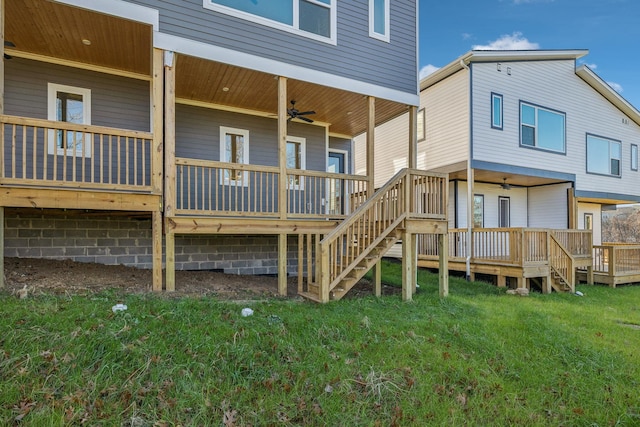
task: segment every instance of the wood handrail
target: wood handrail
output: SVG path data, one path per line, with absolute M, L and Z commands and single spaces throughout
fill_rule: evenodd
M 202 167 L 216 169 L 223 169 L 244 171 L 248 171 L 272 173 L 278 174 L 281 170 L 277 167 L 273 166 L 267 166 L 251 164 L 224 162 L 190 158 L 176 157 L 175 162 L 177 166 L 187 166 Z
M 19 117 L 20 116 L 0 115 L 0 123 L 11 124 L 22 126 L 44 128 L 56 130 L 65 130 L 85 133 L 102 134 L 110 134 L 108 135 L 145 139 L 153 139 L 153 134 L 149 132 L 124 129 L 93 125 L 77 124 L 66 122 L 54 121 L 43 119 Z
M 575 290 L 575 268 L 574 270 L 575 259 L 571 254 L 562 244 L 552 232 L 549 232 L 550 251 L 549 258 L 550 266 L 570 287 L 573 293 Z M 562 261 L 559 264 L 556 259 L 559 256 Z M 560 249 L 560 253 L 556 256 L 556 249 Z M 564 266 L 565 262 L 567 266 Z M 568 274 L 571 277 L 567 277 Z

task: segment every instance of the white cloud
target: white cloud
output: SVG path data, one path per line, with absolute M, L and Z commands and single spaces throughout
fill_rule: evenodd
M 597 64 L 593 63 L 584 63 L 584 65 L 585 65 L 592 70 L 595 70 L 597 68 Z
M 440 67 L 437 67 L 431 64 L 428 64 L 420 69 L 419 74 L 419 76 L 420 80 L 421 80 L 436 71 L 440 69 Z
M 462 38 L 463 40 L 467 40 L 471 38 L 472 38 L 472 34 L 468 33 L 462 33 Z
M 503 35 L 486 45 L 476 45 L 472 46 L 472 50 L 528 50 L 539 49 L 539 43 L 530 42 L 528 39 L 524 38 L 521 32 L 515 32 L 510 35 Z
M 621 93 L 623 92 L 623 87 L 619 84 L 615 82 L 606 82 L 610 87 L 616 91 L 616 92 Z

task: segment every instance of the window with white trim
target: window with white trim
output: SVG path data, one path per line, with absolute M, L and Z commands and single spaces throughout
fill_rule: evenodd
M 478 194 L 473 195 L 473 228 L 484 228 L 484 195 Z
M 241 129 L 220 126 L 220 162 L 239 164 L 249 164 L 249 130 Z M 222 177 L 222 181 L 227 185 L 237 185 L 248 186 L 248 173 L 235 168 L 231 167 L 221 171 Z
M 587 172 L 595 174 L 615 176 L 617 177 L 621 176 L 621 142 L 590 134 L 587 134 L 586 138 L 587 142 Z
M 209 9 L 268 26 L 291 32 L 325 42 L 336 43 L 336 0 L 207 0 L 203 0 L 203 7 Z
M 638 171 L 638 145 L 634 144 L 631 144 L 631 170 L 636 171 Z
M 388 42 L 390 41 L 390 32 L 389 28 L 390 24 L 390 0 L 369 0 L 369 35 L 374 38 Z
M 51 83 L 48 83 L 48 120 L 78 124 L 91 125 L 91 90 L 89 89 Z M 90 135 L 86 135 L 82 132 L 67 130 L 58 130 L 48 132 L 48 154 L 71 155 L 91 157 L 91 142 Z
M 491 127 L 499 130 L 503 130 L 503 96 L 499 94 L 495 93 L 491 93 Z
M 521 126 L 520 139 L 521 146 L 538 148 L 544 150 L 562 153 L 566 153 L 565 144 L 565 113 L 564 113 L 520 101 L 520 122 Z
M 286 165 L 287 169 L 298 169 L 302 170 L 306 168 L 306 139 L 301 137 L 287 136 L 286 151 Z M 302 189 L 304 184 L 303 177 L 296 175 L 289 175 L 290 188 Z
M 498 219 L 498 226 L 501 228 L 506 228 L 510 227 L 510 198 L 503 196 L 499 196 L 498 201 L 499 204 L 498 209 L 499 218 Z

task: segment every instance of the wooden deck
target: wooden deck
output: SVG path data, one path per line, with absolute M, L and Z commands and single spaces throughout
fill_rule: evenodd
M 470 242 L 468 241 L 469 235 L 466 229 L 457 229 L 449 230 L 448 238 L 449 242 L 449 270 L 467 272 L 467 260 L 472 281 L 476 275 L 494 275 L 498 286 L 507 286 L 508 282 L 514 281 L 513 286 L 531 288 L 531 279 L 539 279 L 544 292 L 550 292 L 552 288 L 561 291 L 573 291 L 577 282 L 576 273 L 579 269 L 590 269 L 592 264 L 591 245 L 591 232 L 583 230 L 562 230 L 519 228 L 498 228 L 494 229 L 473 229 Z M 428 235 L 419 239 L 418 250 L 418 265 L 427 268 L 437 268 L 436 260 L 439 254 L 433 237 Z
M 610 243 L 604 243 L 606 244 L 594 246 L 593 251 L 594 255 L 593 260 L 593 282 L 608 285 L 612 287 L 623 284 L 640 283 L 640 245 L 634 244 Z M 585 272 L 580 272 L 579 277 L 586 281 Z

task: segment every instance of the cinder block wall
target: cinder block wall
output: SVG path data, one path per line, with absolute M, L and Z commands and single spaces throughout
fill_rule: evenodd
M 146 269 L 152 268 L 151 218 L 131 218 L 119 216 L 102 216 L 79 213 L 46 215 L 46 212 L 18 211 L 5 213 L 5 257 L 66 259 L 82 262 L 92 262 L 110 265 L 123 265 Z M 216 270 L 231 274 L 277 275 L 278 236 L 226 236 L 188 236 L 176 236 L 176 270 Z M 288 272 L 293 275 L 297 274 L 297 239 L 291 235 L 288 242 Z

